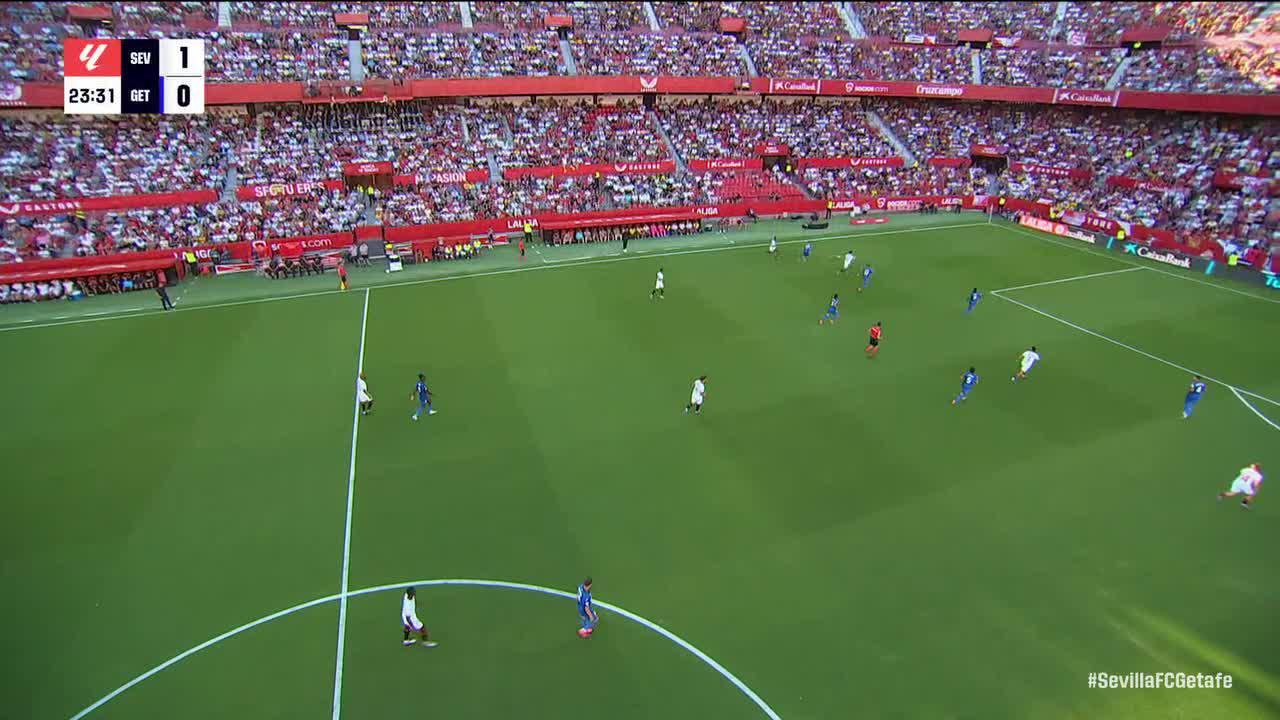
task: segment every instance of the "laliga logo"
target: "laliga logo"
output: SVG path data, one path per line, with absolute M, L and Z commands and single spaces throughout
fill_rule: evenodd
M 89 43 L 84 46 L 80 53 L 79 58 L 85 65 L 86 70 L 92 71 L 97 69 L 99 61 L 107 48 L 106 43 Z
M 640 78 L 640 82 L 642 89 L 651 91 L 657 89 L 658 79 L 657 77 L 647 78 L 642 76 Z

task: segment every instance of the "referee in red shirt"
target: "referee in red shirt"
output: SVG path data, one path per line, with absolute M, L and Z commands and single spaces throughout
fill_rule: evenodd
M 869 343 L 864 352 L 870 358 L 874 358 L 878 352 L 882 331 L 882 323 L 878 321 L 875 325 L 869 328 Z

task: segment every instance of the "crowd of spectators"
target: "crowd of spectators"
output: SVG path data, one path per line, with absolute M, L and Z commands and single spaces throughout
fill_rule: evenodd
M 278 32 L 210 32 L 201 34 L 206 40 L 205 48 L 206 78 L 211 81 L 250 82 L 281 81 L 344 80 L 350 77 L 347 39 L 335 31 L 317 31 L 306 29 L 292 29 Z M 152 31 L 152 36 L 163 37 L 169 35 L 164 31 Z
M 693 32 L 718 32 L 721 18 L 737 18 L 745 21 L 747 34 L 757 36 L 783 37 L 795 39 L 807 36 L 816 37 L 836 37 L 845 35 L 845 27 L 834 2 L 777 3 L 740 1 L 736 2 L 652 2 L 654 10 L 663 28 L 679 28 Z
M 496 148 L 496 152 L 505 166 L 569 165 L 596 162 L 669 160 L 666 146 L 648 114 L 638 104 L 622 103 L 610 106 L 554 101 L 540 101 L 518 105 L 504 105 L 492 109 L 506 121 L 513 137 L 513 145 Z
M 838 40 L 806 38 L 798 41 L 776 37 L 752 38 L 749 44 L 749 51 L 760 75 L 772 77 L 806 77 L 880 79 L 886 80 L 907 79 L 934 82 L 970 83 L 972 78 L 972 50 L 964 46 L 900 46 L 865 41 L 854 43 Z
M 582 75 L 741 76 L 746 74 L 739 57 L 735 41 L 729 36 L 718 34 L 591 33 L 575 33 L 570 41 L 578 72 Z
M 854 8 L 868 36 L 885 36 L 900 40 L 909 35 L 934 35 L 943 40 L 954 40 L 958 32 L 969 29 L 990 29 L 998 36 L 1011 36 L 1035 39 L 1046 39 L 1053 23 L 1057 2 L 900 2 L 855 3 Z
M 1095 51 L 1079 49 L 1046 49 L 1032 50 L 993 50 L 980 53 L 982 84 L 993 85 L 1088 88 L 1103 88 L 1115 73 L 1124 58 L 1124 50 Z
M 1122 85 L 1130 89 L 1163 92 L 1209 92 L 1254 94 L 1266 91 L 1230 64 L 1220 59 L 1218 50 L 1187 47 L 1171 47 L 1138 53 L 1125 73 Z
M 662 108 L 661 115 L 669 137 L 677 150 L 686 160 L 697 159 L 753 157 L 757 146 L 762 143 L 785 143 L 794 157 L 882 157 L 896 155 L 894 149 L 868 121 L 861 105 L 851 102 L 826 103 L 809 101 L 741 101 L 706 100 L 686 103 L 672 103 Z
M 215 242 L 224 242 L 301 236 L 351 231 L 361 224 L 367 201 L 359 191 L 333 190 L 310 194 L 241 202 L 234 206 L 234 211 L 224 218 L 229 226 L 225 231 L 216 231 Z
M 807 168 L 801 172 L 801 180 L 812 195 L 823 199 L 848 198 L 857 195 L 955 195 L 984 194 L 986 190 L 986 173 L 982 168 L 936 167 L 922 164 L 912 168 L 855 168 L 829 169 Z
M 628 240 L 649 237 L 664 237 L 694 234 L 702 231 L 701 222 L 694 220 L 651 223 L 617 226 L 580 228 L 576 229 L 560 229 L 545 231 L 544 236 L 551 245 L 560 245 L 578 243 L 620 242 L 624 239 Z
M 803 191 L 780 167 L 772 170 L 760 171 L 743 171 L 709 172 L 701 174 L 698 178 L 702 189 L 708 198 L 718 202 L 733 203 L 748 201 L 775 201 L 805 197 Z
M 1161 2 L 1156 4 L 1154 14 L 1160 22 L 1170 24 L 1177 28 L 1184 34 L 1205 37 L 1223 35 L 1234 35 L 1242 32 L 1257 15 L 1260 9 L 1266 3 L 1250 2 Z
M 215 152 L 209 152 L 212 139 L 221 137 L 229 122 L 224 116 L 213 114 L 201 116 L 134 116 L 42 118 L 23 116 L 0 116 L 0 197 L 6 200 L 47 199 L 62 197 L 97 197 L 211 188 L 221 184 L 225 171 L 222 158 Z
M 374 30 L 363 45 L 363 56 L 368 76 L 389 79 L 434 77 L 550 76 L 566 74 L 556 35 L 551 32 L 424 32 L 413 30 Z
M 967 157 L 974 144 L 1007 146 L 1009 159 L 1055 166 L 1082 167 L 1104 175 L 1119 163 L 1153 143 L 1175 120 L 1172 116 L 1128 111 L 1098 112 L 1084 108 L 1025 106 L 908 100 L 875 100 L 869 102 L 902 140 L 922 159 L 932 157 Z

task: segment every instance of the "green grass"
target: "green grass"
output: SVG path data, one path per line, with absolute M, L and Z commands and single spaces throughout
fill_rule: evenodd
M 527 582 L 569 591 L 590 573 L 598 596 L 665 626 L 724 665 L 785 718 L 1260 718 L 1280 716 L 1280 633 L 1271 617 L 1280 594 L 1271 551 L 1280 539 L 1280 508 L 1265 491 L 1250 514 L 1212 499 L 1247 461 L 1280 468 L 1279 436 L 1223 386 L 1213 384 L 1192 421 L 1179 419 L 1187 374 L 989 294 L 972 316 L 963 314 L 966 293 L 1123 269 L 1123 260 L 970 217 L 903 217 L 860 231 L 841 225 L 818 239 L 812 261 L 799 263 L 799 227 L 776 221 L 737 235 L 642 241 L 624 259 L 613 246 L 557 248 L 518 264 L 509 248 L 469 263 L 435 264 L 395 276 L 360 270 L 354 292 L 332 293 L 333 276 L 276 283 L 250 277 L 206 279 L 185 288 L 179 313 L 155 314 L 148 294 L 6 310 L 0 340 L 13 390 L 0 441 L 9 472 L 0 494 L 5 644 L 0 718 L 68 718 L 139 674 L 229 629 L 340 590 L 352 422 L 351 399 L 366 288 L 371 287 L 363 361 L 378 407 L 360 422 L 350 549 L 350 589 L 454 576 Z M 471 587 L 428 587 L 419 592 L 419 611 L 442 647 L 401 649 L 396 591 L 356 595 L 348 603 L 342 711 L 349 718 L 420 714 L 451 717 L 763 718 L 763 713 L 713 669 L 650 630 L 605 611 L 594 639 L 579 641 L 572 602 L 540 594 Z M 1010 291 L 1009 298 L 1269 398 L 1280 398 L 1280 310 L 1261 290 L 1138 271 Z M 89 717 L 321 717 L 331 712 L 339 603 L 327 602 L 265 624 L 185 658 L 102 706 Z M 1088 672 L 1231 672 L 1232 690 L 1087 690 Z M 878 270 L 872 288 L 859 296 L 834 257 L 850 247 Z M 412 424 L 409 394 L 416 372 L 427 372 L 440 414 Z M 1009 383 L 1017 353 L 1035 343 L 1045 358 L 1029 383 Z M 682 415 L 693 377 L 708 374 L 704 416 Z M 965 407 L 949 405 L 969 364 L 984 376 Z M 880 357 L 864 359 L 865 329 L 877 320 L 886 328 Z M 845 298 L 837 327 L 816 324 L 833 290 Z M 757 246 L 776 231 L 787 244 L 775 263 Z M 658 266 L 666 268 L 667 299 L 647 299 Z M 1258 409 L 1280 423 L 1280 407 L 1258 400 Z M 288 293 L 308 297 L 232 305 Z

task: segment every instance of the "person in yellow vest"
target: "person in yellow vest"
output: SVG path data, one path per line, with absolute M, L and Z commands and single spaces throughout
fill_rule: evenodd
M 532 243 L 532 233 L 533 229 L 531 223 L 527 222 L 523 222 L 523 231 L 525 239 L 527 243 Z
M 1227 265 L 1230 267 L 1237 267 L 1240 257 L 1238 253 L 1232 252 L 1227 258 Z
M 1123 228 L 1119 228 L 1116 234 L 1117 241 L 1122 243 L 1125 242 L 1127 235 Z
M 198 274 L 198 259 L 196 255 L 193 251 L 187 250 L 184 254 L 184 258 L 188 265 L 189 272 L 193 275 Z

